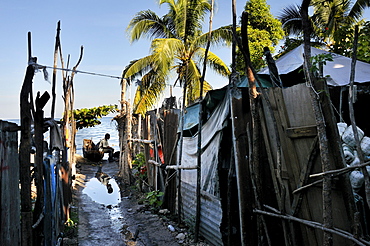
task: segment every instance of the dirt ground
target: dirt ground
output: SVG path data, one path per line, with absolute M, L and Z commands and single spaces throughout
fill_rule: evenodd
M 124 189 L 119 181 L 118 175 L 118 163 L 104 160 L 100 163 L 92 163 L 80 158 L 78 163 L 78 167 L 72 207 L 71 206 L 72 221 L 74 216 L 77 221 L 77 225 L 65 234 L 63 245 L 72 246 L 72 245 L 89 246 L 91 245 L 120 246 L 126 245 L 131 246 L 163 246 L 175 246 L 179 245 L 194 246 L 208 246 L 205 242 L 194 243 L 192 233 L 185 227 L 179 226 L 174 222 L 170 220 L 166 210 L 155 213 L 147 206 L 139 202 L 143 195 L 131 187 Z

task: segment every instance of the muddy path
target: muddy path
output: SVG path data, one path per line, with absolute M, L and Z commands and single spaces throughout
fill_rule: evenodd
M 104 161 L 99 164 L 80 164 L 79 169 L 79 173 L 76 180 L 76 197 L 78 205 L 78 215 L 79 219 L 78 228 L 78 245 L 83 246 L 98 245 L 111 246 L 109 245 L 120 246 L 127 245 L 131 246 L 136 245 L 140 246 L 143 245 L 149 246 L 164 245 L 172 246 L 185 245 L 185 240 L 175 238 L 182 232 L 171 232 L 167 226 L 168 224 L 159 216 L 143 209 L 143 205 L 139 205 L 136 196 L 129 190 L 120 190 L 118 181 L 116 176 L 118 172 L 118 166 L 117 162 L 112 162 Z

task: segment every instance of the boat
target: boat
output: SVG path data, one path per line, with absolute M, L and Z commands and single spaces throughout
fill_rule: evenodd
M 99 152 L 98 145 L 95 145 L 94 142 L 90 139 L 83 139 L 83 157 L 91 161 L 96 162 L 101 161 L 104 155 L 104 152 L 100 151 Z

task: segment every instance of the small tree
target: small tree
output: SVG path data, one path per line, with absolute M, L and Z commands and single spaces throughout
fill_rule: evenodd
M 278 44 L 279 40 L 283 38 L 284 34 L 281 23 L 278 19 L 274 18 L 270 11 L 270 6 L 266 2 L 266 0 L 250 0 L 246 2 L 245 11 L 249 14 L 248 19 L 248 36 L 251 60 L 253 67 L 257 70 L 265 65 L 263 58 L 264 47 L 269 47 L 272 53 L 274 50 L 274 46 Z M 245 75 L 245 64 L 243 56 L 241 52 L 237 50 L 237 64 L 236 69 L 241 75 Z
M 117 105 L 104 105 L 102 106 L 91 108 L 85 108 L 73 110 L 74 118 L 76 122 L 76 126 L 77 130 L 90 127 L 93 127 L 102 123 L 100 121 L 99 119 L 109 114 L 109 113 L 113 113 L 118 111 L 118 109 Z

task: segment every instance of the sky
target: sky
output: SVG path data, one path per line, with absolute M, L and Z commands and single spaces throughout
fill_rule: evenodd
M 37 57 L 39 65 L 53 66 L 56 29 L 59 20 L 61 24 L 61 40 L 62 54 L 64 61 L 70 56 L 70 68 L 75 65 L 80 55 L 80 47 L 84 47 L 83 58 L 77 69 L 81 71 L 120 77 L 124 68 L 130 61 L 149 55 L 150 41 L 145 39 L 130 44 L 126 30 L 129 22 L 138 12 L 149 9 L 161 16 L 168 12 L 167 5 L 158 6 L 157 0 L 111 0 L 103 1 L 99 0 L 59 1 L 41 1 L 1 0 L 0 6 L 0 120 L 13 119 L 18 119 L 20 115 L 20 93 L 28 63 L 27 38 L 29 32 L 31 32 L 32 56 Z M 77 73 L 74 78 L 75 94 L 75 108 L 88 108 L 112 104 L 119 104 L 120 96 L 120 80 L 116 78 L 97 76 L 81 73 Z M 213 28 L 231 24 L 232 22 L 231 0 L 216 0 L 217 8 L 214 15 Z M 33 82 L 34 97 L 38 91 L 42 94 L 47 90 L 51 96 L 51 85 L 52 69 L 47 69 L 49 76 L 49 81 L 45 81 L 41 72 L 35 74 Z M 267 0 L 273 15 L 277 16 L 282 9 L 290 4 L 298 4 L 302 0 Z M 61 117 L 63 110 L 62 87 L 61 72 L 58 72 L 56 94 L 56 110 L 55 117 Z M 227 84 L 227 80 L 218 76 L 207 70 L 207 79 L 214 88 L 219 88 Z M 211 50 L 221 57 L 227 64 L 231 64 L 231 50 L 227 48 L 218 48 Z M 246 0 L 236 0 L 238 17 L 242 13 Z M 44 109 L 46 117 L 50 117 L 51 99 Z M 132 98 L 136 87 L 132 85 L 128 92 L 128 98 Z M 172 94 L 181 95 L 181 88 L 175 87 Z M 57 67 L 61 67 L 60 61 Z M 169 95 L 168 89 L 165 95 Z

